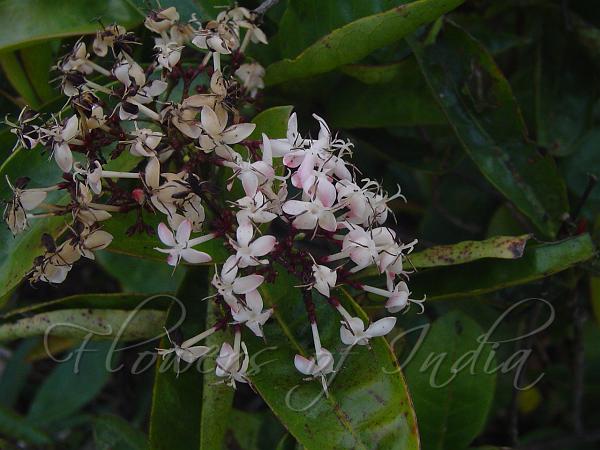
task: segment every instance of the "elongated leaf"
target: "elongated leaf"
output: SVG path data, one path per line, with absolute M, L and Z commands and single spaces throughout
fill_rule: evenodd
M 410 256 L 410 262 L 417 268 L 424 268 L 449 265 L 461 264 L 484 258 L 516 259 L 522 256 L 526 243 L 531 237 L 531 235 L 524 235 L 520 236 L 498 236 L 482 241 L 464 241 L 458 244 L 432 247 L 421 252 L 415 253 Z
M 210 365 L 207 360 L 204 364 L 204 370 L 202 394 L 202 408 L 200 424 L 200 450 L 210 450 L 224 447 L 225 436 L 228 425 L 228 418 L 231 416 L 234 391 L 228 386 L 224 384 L 216 384 L 221 380 L 215 375 L 214 364 Z M 226 339 L 225 333 L 219 333 L 209 336 L 202 344 L 212 348 L 219 349 L 221 345 Z M 219 318 L 217 305 L 212 301 L 207 305 L 206 324 L 207 327 L 215 323 Z
M 0 341 L 16 339 L 26 337 L 49 334 L 59 337 L 85 338 L 87 336 L 97 339 L 111 339 L 118 337 L 122 340 L 135 340 L 155 337 L 160 334 L 165 315 L 165 311 L 153 310 L 130 311 L 111 309 L 63 309 L 39 314 L 13 322 L 0 325 Z
M 94 33 L 98 30 L 98 18 L 107 25 L 116 22 L 129 28 L 142 22 L 143 16 L 127 0 L 92 0 L 84 2 L 66 2 L 31 0 L 3 0 L 0 4 L 1 11 L 0 20 L 0 52 L 27 46 L 35 42 L 46 41 L 53 38 Z
M 52 48 L 48 42 L 45 42 L 12 52 L 7 52 L 0 54 L 0 63 L 5 74 L 15 89 L 32 108 L 38 109 L 46 102 L 56 97 L 58 92 L 49 84 L 50 76 L 50 68 L 54 64 Z
M 554 243 L 528 247 L 521 258 L 514 260 L 484 260 L 462 265 L 425 270 L 411 277 L 411 288 L 416 296 L 426 295 L 429 300 L 449 299 L 483 294 L 511 286 L 523 284 L 549 276 L 592 258 L 596 250 L 590 236 L 586 234 Z
M 177 376 L 171 360 L 169 365 L 159 360 L 156 369 L 151 412 L 149 437 L 151 450 L 163 449 L 168 450 L 177 448 L 186 449 L 199 448 L 203 382 L 202 374 L 194 365 Z M 208 267 L 193 267 L 188 271 L 177 295 L 184 310 L 176 303 L 170 309 L 165 325 L 167 330 L 182 319 L 181 332 L 186 339 L 204 330 L 206 319 L 206 302 L 201 301 L 208 293 Z M 165 336 L 161 341 L 160 348 L 170 348 L 171 344 Z
M 413 40 L 411 45 L 430 88 L 468 155 L 474 160 L 486 178 L 522 212 L 545 236 L 555 236 L 564 215 L 568 210 L 566 191 L 552 159 L 541 155 L 532 143 L 528 142 L 524 124 L 510 87 L 491 56 L 479 43 L 458 27 L 448 25 L 435 44 L 425 47 Z
M 67 356 L 69 360 L 59 363 L 39 388 L 29 410 L 28 419 L 31 423 L 39 425 L 47 425 L 59 419 L 66 418 L 77 411 L 95 397 L 109 379 L 111 358 L 110 351 L 111 343 L 103 343 L 93 342 L 81 347 L 81 353 L 74 352 Z
M 120 417 L 111 415 L 104 415 L 94 419 L 93 423 L 94 429 L 94 439 L 97 450 L 144 450 L 148 448 L 146 436 L 140 431 L 133 427 L 126 421 Z
M 400 63 L 388 66 L 370 66 L 352 65 L 344 66 L 342 71 L 358 80 L 345 80 L 336 90 L 336 95 L 325 99 L 328 119 L 335 127 L 346 128 L 427 125 L 446 124 L 446 119 L 428 90 L 414 57 Z
M 396 360 L 384 339 L 376 338 L 371 341 L 371 349 L 364 347 L 353 348 L 350 353 L 343 356 L 345 350 L 339 339 L 340 317 L 323 299 L 316 299 L 316 311 L 322 343 L 334 354 L 337 372 L 329 387 L 329 398 L 323 396 L 321 384 L 317 381 L 306 382 L 294 366 L 294 354 L 309 356 L 313 353 L 310 330 L 300 289 L 289 289 L 298 283 L 279 268 L 276 284 L 261 287 L 266 307 L 276 307 L 273 317 L 264 328 L 267 345 L 256 337 L 246 337 L 255 364 L 249 374 L 255 388 L 286 427 L 302 445 L 308 448 L 355 448 L 360 449 L 383 448 L 418 449 L 417 426 L 408 392 Z M 345 295 L 344 304 L 351 311 L 365 319 L 365 315 L 351 297 Z
M 419 421 L 423 450 L 453 450 L 465 448 L 483 428 L 492 403 L 495 385 L 495 373 L 486 372 L 486 367 L 495 367 L 493 355 L 490 358 L 491 346 L 480 344 L 477 338 L 484 334 L 484 330 L 475 322 L 463 313 L 451 312 L 438 320 L 431 325 L 424 340 L 409 363 L 406 371 L 406 375 Z
M 12 354 L 10 358 L 7 362 L 0 376 L 0 390 L 3 394 L 0 398 L 0 404 L 10 408 L 18 398 L 22 388 L 24 387 L 27 381 L 27 377 L 32 367 L 31 363 L 27 359 L 28 355 L 36 344 L 36 340 L 23 340 Z
M 377 49 L 401 39 L 422 25 L 430 22 L 461 4 L 464 0 L 418 0 L 409 4 L 401 5 L 387 11 L 361 18 L 334 30 L 306 49 L 293 59 L 287 59 L 274 63 L 268 67 L 265 81 L 270 84 L 274 84 L 293 79 L 306 77 L 330 71 L 342 65 L 358 61 Z
M 120 293 L 112 293 L 110 294 L 80 294 L 18 308 L 8 311 L 0 316 L 0 321 L 15 320 L 24 316 L 44 312 L 66 309 L 109 309 L 132 310 L 137 308 L 144 309 L 167 310 L 174 298 L 168 294 L 156 294 L 152 295 L 144 294 Z
M 50 437 L 37 427 L 33 425 L 25 418 L 17 414 L 8 408 L 0 404 L 0 431 L 3 436 L 13 438 L 17 440 L 22 440 L 28 443 L 38 446 L 48 445 L 52 443 Z

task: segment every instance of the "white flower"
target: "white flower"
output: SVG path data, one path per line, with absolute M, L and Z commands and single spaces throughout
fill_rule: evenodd
M 89 75 L 95 70 L 89 63 L 88 59 L 90 55 L 87 52 L 85 43 L 79 40 L 75 45 L 71 53 L 65 57 L 58 67 L 62 72 L 67 72 L 74 71 Z
M 265 70 L 259 63 L 253 62 L 254 63 L 243 64 L 235 71 L 235 75 L 240 79 L 245 90 L 250 93 L 251 98 L 255 98 L 259 89 L 264 89 L 264 83 L 263 78 L 265 74 Z
M 145 18 L 144 24 L 148 29 L 156 33 L 161 34 L 165 32 L 171 28 L 178 21 L 180 17 L 175 7 L 170 7 L 157 11 L 151 11 L 149 15 Z
M 193 345 L 214 332 L 216 329 L 213 327 L 200 334 L 189 339 L 178 345 L 172 341 L 167 330 L 167 336 L 173 348 L 165 349 L 157 349 L 157 354 L 164 358 L 171 353 L 175 353 L 175 366 L 176 372 L 179 372 L 180 362 L 182 360 L 187 363 L 190 364 L 209 353 L 211 351 L 211 347 Z
M 273 309 L 263 310 L 263 301 L 260 294 L 257 290 L 253 290 L 245 294 L 245 305 L 240 306 L 237 311 L 232 309 L 232 316 L 236 323 L 244 323 L 257 337 L 263 337 L 262 327 L 272 314 Z
M 239 224 L 242 224 L 250 222 L 256 224 L 261 224 L 270 222 L 278 216 L 269 210 L 270 205 L 265 196 L 262 192 L 257 191 L 255 195 L 251 197 L 250 196 L 246 196 L 236 201 L 236 205 L 240 208 L 236 215 L 237 220 Z
M 334 371 L 334 359 L 330 351 L 322 347 L 315 353 L 315 357 L 307 358 L 296 353 L 294 360 L 294 365 L 299 372 L 312 378 L 320 378 L 324 390 L 327 394 L 327 385 L 326 376 Z
M 258 188 L 266 182 L 274 177 L 274 171 L 273 167 L 263 161 L 250 162 L 241 160 L 241 158 L 237 158 L 233 161 L 224 161 L 223 165 L 231 168 L 235 171 L 233 176 L 238 178 L 241 182 L 245 192 L 248 197 L 254 197 L 257 192 Z M 232 186 L 232 182 L 229 182 L 228 189 L 230 190 Z
M 137 128 L 137 123 L 135 123 L 136 129 L 130 133 L 136 138 L 131 142 L 130 153 L 135 156 L 150 157 L 156 156 L 155 150 L 160 143 L 163 136 L 165 136 L 161 132 L 146 128 Z
M 326 266 L 315 264 L 314 263 L 312 267 L 313 274 L 314 280 L 314 288 L 320 293 L 324 296 L 328 298 L 330 295 L 330 289 L 334 287 L 336 283 L 337 279 L 337 272 L 333 270 Z
M 249 365 L 249 357 L 246 345 L 242 342 L 240 343 L 241 332 L 236 332 L 234 347 L 227 343 L 223 343 L 216 361 L 216 368 L 215 372 L 218 377 L 228 378 L 227 384 L 235 388 L 237 382 L 244 383 L 248 383 L 247 372 Z M 240 352 L 240 346 L 243 353 L 243 358 L 240 362 L 242 355 Z
M 296 216 L 292 224 L 298 229 L 310 230 L 315 229 L 317 225 L 327 231 L 334 232 L 337 228 L 337 221 L 332 209 L 323 205 L 319 199 L 315 199 L 310 201 L 289 200 L 283 204 L 283 211 L 287 214 Z
M 236 295 L 243 295 L 255 290 L 264 282 L 264 277 L 260 275 L 256 274 L 238 277 L 238 268 L 235 256 L 230 256 L 222 267 L 220 275 L 215 274 L 212 281 L 212 285 L 216 288 L 219 295 L 221 295 L 228 304 L 234 311 L 238 310 L 240 305 Z
M 5 177 L 13 193 L 13 197 L 7 204 L 3 213 L 3 217 L 12 233 L 16 235 L 25 230 L 28 226 L 27 212 L 35 209 L 47 198 L 47 191 L 38 189 L 23 189 L 18 182 L 16 186 L 12 185 L 7 177 Z
M 58 124 L 54 127 L 45 131 L 45 137 L 49 145 L 51 145 L 53 150 L 53 155 L 60 169 L 64 172 L 70 172 L 73 162 L 73 158 L 69 143 L 75 139 L 79 133 L 79 123 L 77 115 L 72 115 L 62 126 Z
M 364 323 L 359 317 L 350 317 L 341 321 L 342 325 L 340 329 L 340 338 L 343 343 L 350 346 L 357 345 L 367 345 L 369 340 L 374 337 L 379 337 L 388 334 L 393 328 L 396 322 L 396 317 L 387 317 L 372 323 L 365 329 Z
M 156 44 L 154 48 L 158 50 L 156 57 L 157 62 L 159 66 L 170 71 L 177 65 L 180 59 L 182 50 L 184 47 L 175 42 L 171 42 L 165 41 L 161 39 L 156 39 Z
M 102 190 L 102 167 L 98 161 L 94 161 L 93 165 L 91 165 L 86 169 L 79 163 L 74 163 L 74 172 L 78 175 L 85 177 L 85 181 L 87 186 L 91 189 L 93 193 L 97 195 L 101 194 Z
M 426 299 L 424 298 L 420 300 L 410 298 L 410 292 L 407 285 L 404 281 L 401 281 L 394 286 L 388 287 L 388 290 L 365 285 L 361 288 L 367 292 L 389 298 L 388 299 L 385 305 L 386 309 L 391 313 L 396 313 L 405 309 L 410 303 L 414 303 L 418 305 L 423 313 L 424 309 L 423 303 Z
M 126 34 L 126 29 L 119 25 L 113 24 L 103 29 L 98 31 L 95 38 L 93 42 L 93 50 L 95 54 L 102 57 L 107 55 L 109 46 L 112 50 L 114 44 L 118 39 Z
M 81 255 L 89 259 L 94 260 L 95 256 L 93 252 L 103 249 L 109 246 L 113 239 L 113 236 L 109 233 L 100 229 L 92 230 L 86 229 L 77 240 L 77 244 L 75 246 Z
M 250 123 L 245 123 L 234 125 L 227 127 L 227 114 L 223 117 L 219 118 L 213 109 L 207 106 L 203 106 L 201 113 L 201 126 L 204 133 L 200 137 L 200 146 L 206 153 L 215 150 L 218 155 L 226 159 L 230 159 L 233 152 L 230 146 L 240 142 L 247 138 L 254 130 L 257 125 Z
M 236 251 L 236 258 L 238 267 L 241 268 L 263 264 L 268 264 L 268 259 L 258 259 L 266 255 L 272 251 L 276 243 L 275 237 L 268 235 L 262 236 L 251 242 L 254 232 L 252 224 L 244 224 L 238 226 L 236 234 L 237 242 L 230 238 L 230 243 Z
M 192 226 L 189 220 L 183 220 L 179 225 L 175 234 L 164 223 L 160 223 L 158 227 L 158 235 L 163 244 L 169 247 L 168 249 L 158 248 L 154 249 L 160 252 L 168 254 L 167 263 L 172 266 L 177 266 L 181 258 L 189 263 L 196 264 L 205 263 L 211 261 L 211 256 L 204 252 L 199 251 L 192 248 L 194 246 L 212 239 L 214 235 L 208 235 L 190 240 Z

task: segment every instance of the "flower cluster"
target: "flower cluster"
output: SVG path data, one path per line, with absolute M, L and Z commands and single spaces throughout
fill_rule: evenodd
M 66 227 L 57 239 L 44 235 L 45 253 L 37 258 L 29 279 L 33 282 L 61 283 L 79 258 L 94 258 L 94 252 L 110 245 L 113 238 L 101 225 L 118 214 L 137 214 L 137 221 L 127 233 L 155 232 L 144 220 L 151 214 L 164 218 L 155 230 L 168 265 L 214 263 L 207 241 L 216 240 L 229 251 L 229 257 L 217 268 L 211 283 L 222 318 L 209 329 L 158 353 L 175 354 L 176 360 L 191 363 L 208 354 L 210 348 L 197 344 L 213 333 L 230 327 L 233 331 L 233 345 L 224 342 L 216 359 L 216 374 L 231 385 L 248 382 L 249 354 L 241 335 L 244 328 L 263 338 L 263 327 L 274 311 L 264 307 L 260 286 L 275 279 L 278 270 L 286 270 L 300 282 L 314 341 L 314 357 L 296 356 L 294 364 L 302 374 L 321 380 L 326 391 L 326 376 L 334 371 L 334 355 L 321 345 L 313 297 L 322 296 L 340 314 L 340 340 L 348 346 L 368 344 L 369 339 L 390 333 L 397 321 L 392 315 L 368 324 L 345 309 L 333 293 L 342 284 L 388 299 L 385 306 L 391 314 L 404 310 L 413 302 L 422 307 L 422 301 L 410 298 L 404 261 L 417 241 L 403 243 L 389 226 L 390 202 L 403 196 L 387 194 L 376 181 L 356 178 L 358 171 L 349 161 L 354 145 L 333 135 L 323 118 L 314 115 L 320 129 L 316 138 L 300 135 L 295 112 L 289 117 L 287 137 L 275 139 L 264 134 L 260 140 L 250 140 L 256 125 L 244 121 L 242 112 L 259 100 L 264 69 L 243 55 L 249 43 L 268 43 L 257 14 L 239 6 L 224 10 L 215 19 L 202 24 L 196 17 L 184 23 L 174 7 L 150 12 L 144 25 L 155 34 L 155 58 L 146 68 L 132 58 L 132 48 L 141 41 L 122 27 L 114 24 L 99 31 L 91 46 L 93 57 L 82 40 L 56 65 L 68 103 L 60 113 L 46 118 L 25 109 L 12 127 L 18 146 L 28 151 L 47 150 L 63 174 L 61 182 L 46 188 L 28 188 L 28 179 L 13 180 L 11 187 L 14 194 L 3 215 L 14 235 L 25 230 L 32 220 L 54 216 L 65 217 Z M 372 266 L 385 278 L 385 289 L 356 282 L 355 273 Z M 120 156 L 127 150 L 136 162 L 126 171 L 115 170 L 125 158 Z M 311 241 L 320 249 L 318 254 L 309 252 L 300 242 Z M 54 204 L 48 203 L 49 196 L 60 198 Z

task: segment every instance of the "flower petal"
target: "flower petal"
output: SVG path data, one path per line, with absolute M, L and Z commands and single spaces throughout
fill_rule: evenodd
M 176 244 L 173 233 L 170 229 L 166 224 L 161 222 L 158 226 L 158 235 L 160 240 L 166 245 L 172 247 L 176 245 Z

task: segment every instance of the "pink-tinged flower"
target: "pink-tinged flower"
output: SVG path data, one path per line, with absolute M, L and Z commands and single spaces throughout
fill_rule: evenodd
M 230 256 L 222 267 L 220 275 L 215 274 L 212 281 L 212 285 L 217 289 L 218 294 L 222 296 L 229 306 L 236 312 L 240 307 L 237 295 L 243 295 L 256 290 L 264 281 L 264 276 L 256 274 L 238 277 L 238 268 L 235 256 Z
M 334 232 L 337 228 L 337 221 L 332 209 L 324 206 L 318 198 L 311 201 L 306 201 L 290 200 L 283 204 L 283 211 L 288 215 L 296 216 L 292 225 L 298 229 L 309 230 L 315 229 L 317 225 L 327 231 Z
M 315 353 L 315 357 L 307 358 L 296 353 L 294 360 L 294 364 L 297 370 L 303 374 L 308 376 L 312 379 L 320 378 L 324 392 L 328 393 L 326 376 L 334 371 L 334 358 L 330 351 L 322 347 Z
M 363 321 L 357 317 L 350 317 L 342 321 L 342 325 L 340 329 L 340 338 L 343 343 L 350 346 L 357 345 L 367 345 L 371 338 L 383 336 L 389 333 L 393 328 L 396 322 L 396 317 L 387 317 L 376 321 L 369 325 L 366 329 Z
M 276 243 L 276 238 L 270 235 L 262 236 L 252 242 L 254 231 L 252 224 L 244 224 L 237 227 L 236 236 L 237 240 L 230 239 L 230 243 L 236 251 L 237 266 L 241 268 L 263 264 L 268 264 L 268 259 L 258 259 L 266 255 L 272 251 Z
M 245 305 L 241 305 L 237 310 L 232 310 L 232 316 L 236 323 L 245 324 L 257 337 L 263 337 L 263 332 L 262 327 L 264 324 L 270 317 L 273 311 L 272 309 L 264 310 L 263 312 L 263 301 L 260 294 L 257 290 L 253 290 L 245 294 Z
M 191 264 L 199 264 L 211 261 L 211 256 L 204 252 L 199 251 L 192 248 L 194 245 L 198 245 L 215 237 L 211 234 L 194 239 L 190 239 L 192 225 L 189 220 L 184 220 L 179 224 L 175 236 L 171 230 L 166 224 L 160 223 L 158 227 L 158 235 L 163 244 L 169 247 L 168 249 L 158 248 L 154 249 L 158 251 L 169 255 L 167 259 L 168 264 L 175 267 L 179 262 L 182 259 Z

